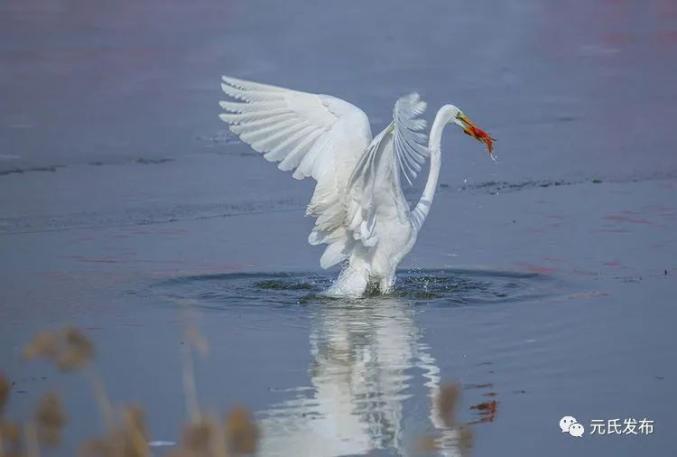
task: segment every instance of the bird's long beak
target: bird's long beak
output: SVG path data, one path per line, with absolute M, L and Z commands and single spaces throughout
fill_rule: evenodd
M 471 136 L 477 140 L 485 144 L 489 154 L 492 158 L 494 157 L 493 152 L 495 139 L 491 137 L 488 133 L 483 130 L 475 125 L 468 117 L 463 114 L 459 114 L 458 119 L 461 123 L 465 133 Z

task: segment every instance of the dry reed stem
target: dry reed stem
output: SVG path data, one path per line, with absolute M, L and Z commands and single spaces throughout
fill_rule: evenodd
M 99 410 L 104 427 L 109 430 L 113 428 L 115 423 L 113 408 L 104 383 L 102 379 L 94 369 L 90 367 L 84 371 L 89 382 Z
M 26 448 L 26 457 L 40 457 L 40 449 L 38 440 L 37 436 L 37 432 L 34 423 L 28 422 L 24 427 L 24 436 Z
M 186 408 L 191 422 L 198 423 L 201 417 L 197 395 L 197 391 L 195 378 L 192 352 L 190 346 L 187 344 L 183 344 L 181 348 L 182 372 L 182 376 L 184 395 L 186 402 Z

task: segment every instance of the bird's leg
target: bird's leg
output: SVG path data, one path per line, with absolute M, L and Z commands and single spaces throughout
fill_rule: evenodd
M 381 294 L 388 294 L 392 292 L 394 286 L 395 280 L 395 276 L 396 275 L 392 274 L 380 279 L 379 283 L 379 287 Z

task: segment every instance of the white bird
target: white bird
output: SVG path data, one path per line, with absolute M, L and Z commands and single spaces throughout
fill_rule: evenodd
M 319 264 L 325 269 L 346 261 L 338 278 L 325 294 L 332 296 L 361 297 L 370 286 L 378 287 L 381 293 L 389 293 L 394 285 L 397 266 L 413 246 L 430 209 L 436 191 L 441 162 L 441 138 L 444 127 L 450 123 L 459 125 L 468 134 L 486 144 L 491 155 L 493 150 L 493 139 L 471 122 L 460 109 L 452 105 L 444 105 L 437 113 L 430 132 L 429 145 L 425 147 L 425 121 L 419 117 L 427 106 L 416 93 L 401 97 L 395 104 L 392 122 L 373 139 L 368 118 L 364 112 L 350 103 L 332 96 L 307 93 L 223 76 L 222 89 L 231 100 L 219 102 L 225 112 L 219 116 L 239 138 L 270 161 L 279 162 L 278 169 L 292 171 L 295 179 L 313 177 L 317 183 L 306 213 L 316 218 L 315 225 L 307 240 L 312 245 L 327 244 Z M 402 178 L 410 185 L 430 155 L 430 172 L 422 196 L 412 210 L 402 191 Z

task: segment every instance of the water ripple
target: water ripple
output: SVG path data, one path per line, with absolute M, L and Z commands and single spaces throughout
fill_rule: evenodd
M 349 303 L 352 308 L 371 307 L 373 300 L 403 300 L 414 305 L 441 306 L 452 307 L 507 303 L 542 298 L 546 293 L 546 285 L 551 279 L 547 275 L 509 271 L 453 269 L 436 269 L 432 270 L 405 270 L 399 272 L 395 290 L 387 295 L 371 295 L 361 299 L 346 300 L 325 297 L 320 294 L 329 287 L 335 277 L 335 273 L 236 273 L 205 275 L 182 276 L 166 280 L 153 286 L 154 292 L 184 303 L 188 302 L 197 307 L 214 310 L 265 304 L 276 306 L 308 305 L 341 306 Z

